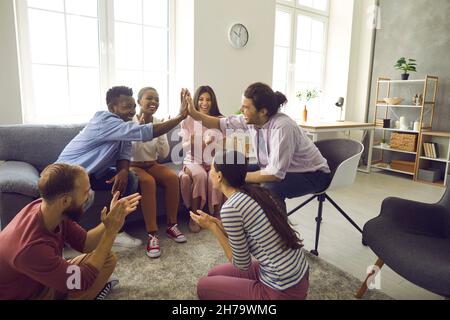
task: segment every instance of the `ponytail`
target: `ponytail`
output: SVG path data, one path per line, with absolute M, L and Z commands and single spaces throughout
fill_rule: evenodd
M 287 103 L 288 101 L 286 97 L 283 93 L 279 92 L 274 92 L 271 87 L 266 84 L 258 82 L 251 85 L 247 88 L 244 94 L 245 98 L 252 100 L 255 107 L 258 111 L 263 110 L 261 109 L 266 108 L 268 112 L 268 116 L 271 117 L 279 112 L 279 109 Z
M 288 100 L 286 96 L 282 93 L 278 91 L 276 91 L 275 94 L 275 96 L 277 100 L 277 104 L 280 108 L 287 104 Z
M 241 187 L 241 191 L 249 196 L 253 199 L 260 205 L 269 221 L 272 226 L 281 238 L 284 245 L 284 249 L 299 249 L 303 247 L 302 241 L 298 237 L 297 232 L 290 226 L 286 210 L 280 198 L 269 190 L 256 185 L 245 184 Z

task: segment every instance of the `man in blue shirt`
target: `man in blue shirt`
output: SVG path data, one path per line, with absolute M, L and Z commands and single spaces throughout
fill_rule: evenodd
M 136 103 L 133 97 L 133 90 L 127 87 L 113 87 L 107 93 L 106 100 L 109 111 L 103 111 L 97 112 L 87 125 L 64 149 L 56 162 L 82 166 L 87 170 L 93 190 L 110 190 L 113 195 L 117 190 L 123 196 L 135 193 L 138 187 L 138 180 L 136 175 L 129 171 L 132 147 L 132 141 L 149 141 L 168 132 L 181 122 L 187 115 L 187 105 L 182 105 L 179 115 L 175 118 L 162 123 L 140 125 L 132 121 L 136 111 Z M 124 233 L 116 241 L 126 247 L 135 247 L 141 244 L 140 240 L 134 239 Z M 182 95 L 186 94 L 184 89 Z

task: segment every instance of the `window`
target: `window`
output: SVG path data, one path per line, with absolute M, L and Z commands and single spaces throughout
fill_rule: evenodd
M 322 90 L 324 83 L 328 21 L 328 0 L 297 0 L 286 1 L 279 0 L 276 13 L 273 88 L 286 94 L 290 102 L 284 111 L 295 119 L 300 119 L 301 113 L 296 95 L 299 90 L 314 89 Z M 310 118 L 319 118 L 326 113 L 326 108 L 321 106 L 319 98 L 317 100 L 309 102 Z
M 159 91 L 161 103 L 160 112 L 162 116 L 168 114 L 169 101 L 171 17 L 172 2 L 165 0 L 16 0 L 16 5 L 18 17 L 23 109 L 25 123 L 76 123 L 88 121 L 96 111 L 106 110 L 105 99 L 106 92 L 111 86 L 122 85 L 132 87 L 136 98 L 139 90 L 145 86 L 153 86 Z

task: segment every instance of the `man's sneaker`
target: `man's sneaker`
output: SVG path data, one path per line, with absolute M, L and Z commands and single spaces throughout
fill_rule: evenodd
M 177 224 L 176 224 L 171 227 L 167 229 L 166 234 L 177 243 L 183 243 L 187 241 L 187 240 L 183 233 L 178 229 Z
M 146 252 L 148 257 L 152 258 L 156 258 L 160 257 L 161 253 L 160 248 L 160 243 L 158 238 L 155 234 L 155 236 L 149 235 Z
M 118 285 L 119 281 L 119 280 L 116 276 L 112 275 L 106 284 L 101 291 L 100 291 L 95 300 L 104 300 L 113 288 Z
M 127 248 L 134 248 L 138 247 L 142 245 L 142 241 L 139 239 L 131 237 L 130 235 L 125 232 L 122 232 L 117 235 L 115 240 L 114 242 L 114 246 L 122 247 Z

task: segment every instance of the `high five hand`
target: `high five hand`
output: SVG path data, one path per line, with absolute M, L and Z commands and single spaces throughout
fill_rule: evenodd
M 186 99 L 186 93 L 188 92 L 187 89 L 182 89 L 180 94 L 181 102 L 180 110 L 179 114 L 184 120 L 188 115 L 188 107 Z
M 197 110 L 195 109 L 193 100 L 189 91 L 189 90 L 186 89 L 185 98 L 185 102 L 187 105 L 189 115 L 191 115 L 191 116 L 197 113 Z

